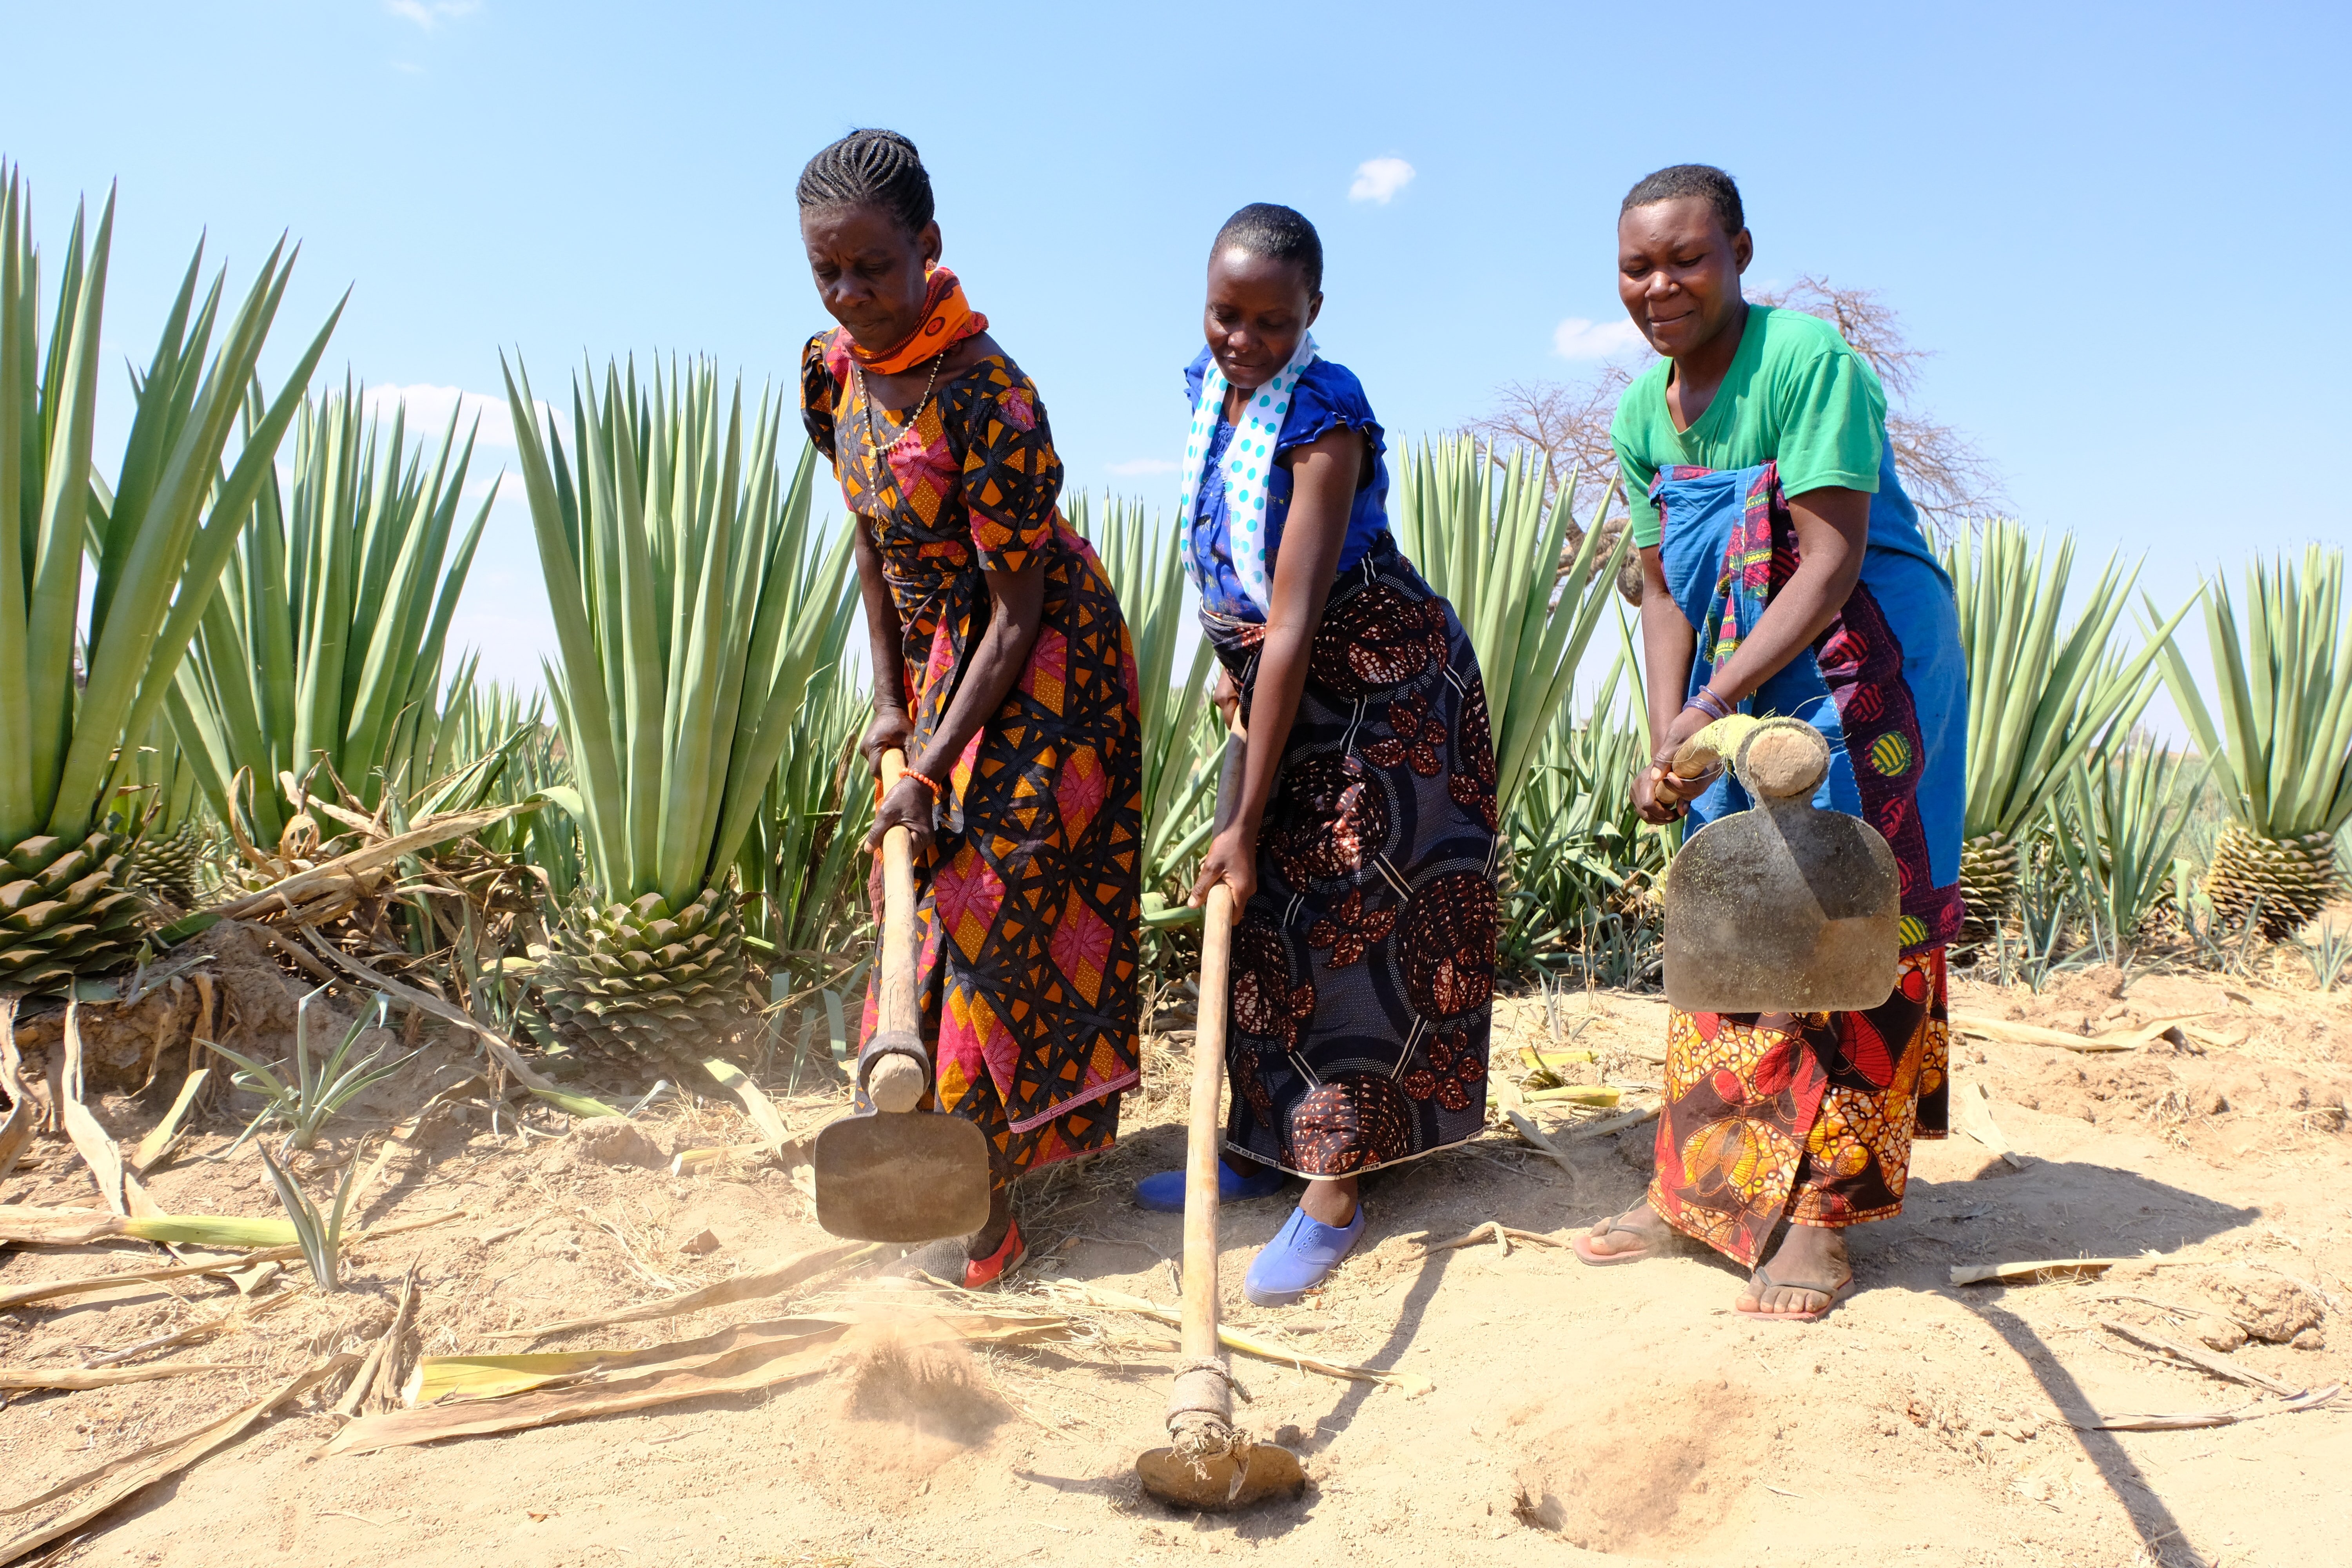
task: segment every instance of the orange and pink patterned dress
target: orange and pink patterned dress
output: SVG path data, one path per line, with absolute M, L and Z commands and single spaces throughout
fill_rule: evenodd
M 1027 664 L 998 711 L 962 751 L 950 773 L 933 848 L 918 861 L 918 988 L 923 1039 L 934 1057 L 938 1108 L 976 1122 L 992 1142 L 992 1180 L 999 1189 L 1022 1171 L 1108 1146 L 1115 1139 L 1121 1094 L 1139 1081 L 1141 779 L 1138 676 L 1127 627 L 1093 549 L 1065 524 L 1056 505 L 1064 474 L 1034 384 L 1005 356 L 992 353 L 941 383 L 912 420 L 866 401 L 842 331 L 814 337 L 803 356 L 803 415 L 810 437 L 834 465 L 850 510 L 873 534 L 901 625 L 904 695 L 919 744 L 938 728 L 985 627 L 990 604 L 982 574 L 1045 563 L 1043 621 Z M 864 1030 L 872 1033 L 877 1001 L 869 989 Z M 878 921 L 882 901 L 877 862 L 871 895 Z

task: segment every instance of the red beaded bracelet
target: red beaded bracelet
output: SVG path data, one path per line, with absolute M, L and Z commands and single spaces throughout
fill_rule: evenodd
M 923 773 L 909 769 L 902 772 L 901 776 L 902 780 L 910 779 L 922 784 L 929 789 L 937 800 L 944 797 L 944 788 L 942 784 Z

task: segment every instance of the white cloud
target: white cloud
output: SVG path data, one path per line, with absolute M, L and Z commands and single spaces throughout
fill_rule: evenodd
M 1603 323 L 1573 317 L 1562 321 L 1554 331 L 1554 352 L 1570 360 L 1599 360 L 1642 350 L 1647 343 L 1630 319 Z
M 468 392 L 457 387 L 420 384 L 410 385 L 382 385 L 366 387 L 362 404 L 366 412 L 388 422 L 396 406 L 405 405 L 407 427 L 412 438 L 436 440 L 447 427 L 453 415 L 462 412 L 459 426 L 460 441 L 478 418 L 479 422 L 476 448 L 517 447 L 509 405 L 504 395 Z M 537 406 L 543 420 L 550 410 L 543 402 Z
M 1179 466 L 1175 461 L 1160 458 L 1136 458 L 1107 465 L 1110 473 L 1124 477 L 1159 475 L 1175 472 Z
M 429 31 L 445 20 L 451 20 L 467 16 L 479 8 L 480 0 L 385 0 L 386 9 L 392 14 Z
M 1370 159 L 1359 165 L 1349 193 L 1349 200 L 1385 205 L 1417 175 L 1414 167 L 1403 159 L 1390 156 Z

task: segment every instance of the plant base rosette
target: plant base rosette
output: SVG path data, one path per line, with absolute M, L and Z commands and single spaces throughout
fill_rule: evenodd
M 2323 832 L 2286 838 L 2265 838 L 2233 822 L 2225 826 L 2218 837 L 2204 889 L 2217 912 L 2233 921 L 2244 917 L 2260 901 L 2260 921 L 2264 936 L 2275 941 L 2290 935 L 2316 916 L 2343 884 L 2331 835 Z
M 77 842 L 40 834 L 8 847 L 0 860 L 0 988 L 33 993 L 63 989 L 76 974 L 95 974 L 130 960 L 141 935 L 141 907 L 128 841 L 101 829 Z
M 564 1046 L 585 1056 L 623 1061 L 632 1066 L 692 1064 L 728 1051 L 747 1014 L 746 964 L 738 898 L 730 887 L 707 889 L 675 912 L 657 892 L 626 903 L 600 903 L 591 897 L 576 906 L 549 945 L 532 949 L 537 982 Z
M 1962 845 L 1959 880 L 1966 910 L 1961 940 L 1972 943 L 1989 941 L 2009 915 L 2016 900 L 2020 863 L 2017 844 L 2007 835 L 1997 830 L 1967 839 Z

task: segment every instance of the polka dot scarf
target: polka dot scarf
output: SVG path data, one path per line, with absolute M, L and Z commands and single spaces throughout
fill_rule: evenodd
M 1303 333 L 1291 359 L 1269 381 L 1253 392 L 1224 457 L 1223 468 L 1231 555 L 1235 574 L 1245 595 L 1262 612 L 1270 612 L 1270 581 L 1266 559 L 1267 484 L 1279 436 L 1300 374 L 1318 355 L 1311 335 Z M 1196 519 L 1198 501 L 1206 480 L 1203 470 L 1229 384 L 1212 356 L 1190 426 L 1179 516 L 1189 530 Z M 1198 568 L 1189 549 L 1185 556 L 1198 585 Z

